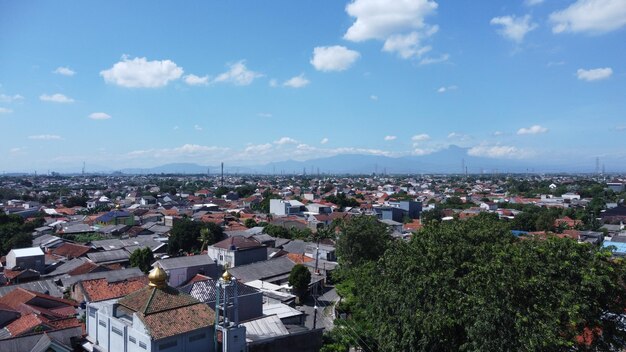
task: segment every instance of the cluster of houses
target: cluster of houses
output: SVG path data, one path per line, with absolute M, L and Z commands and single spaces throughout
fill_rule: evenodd
M 34 200 L 6 199 L 0 206 L 3 212 L 42 222 L 32 233 L 32 247 L 13 249 L 0 259 L 0 351 L 78 350 L 97 351 L 218 351 L 228 344 L 232 351 L 317 351 L 321 347 L 323 326 L 315 326 L 312 310 L 304 309 L 288 284 L 289 273 L 296 264 L 304 265 L 311 273 L 310 292 L 322 294 L 338 264 L 333 239 L 318 241 L 273 237 L 265 231 L 265 224 L 316 232 L 329 227 L 336 221 L 360 215 L 374 216 L 389 227 L 394 238 L 406 239 L 421 227 L 421 213 L 456 198 L 466 205 L 460 209 L 444 209 L 443 220 L 466 219 L 484 212 L 496 213 L 500 218 L 514 219 L 520 210 L 502 208 L 500 203 L 529 204 L 546 207 L 584 207 L 591 201 L 572 191 L 557 196 L 543 195 L 531 198 L 508 193 L 501 179 L 463 181 L 433 177 L 395 179 L 383 177 L 339 177 L 333 178 L 261 177 L 254 180 L 230 176 L 226 181 L 203 176 L 173 177 L 180 184 L 197 183 L 196 189 L 162 192 L 154 178 L 110 176 L 39 178 L 26 182 L 0 178 L 0 187 L 11 187 Z M 560 235 L 613 248 L 626 256 L 626 207 L 609 203 L 602 214 L 603 232 L 579 231 L 580 221 L 565 217 L 555 221 L 555 226 L 566 229 Z M 216 224 L 224 229 L 225 238 L 194 255 L 167 256 L 169 235 L 176 223 L 183 219 Z M 135 250 L 149 248 L 155 258 L 150 276 L 129 264 Z M 624 190 L 624 181 L 617 179 L 606 185 L 617 192 Z M 85 204 L 69 206 L 66 199 L 81 196 L 86 198 Z M 63 195 L 46 190 L 46 186 L 70 189 Z M 251 194 L 239 194 L 236 189 L 243 186 L 254 189 Z M 570 183 L 569 177 L 560 177 L 553 182 Z M 352 200 L 349 204 L 339 203 L 339 198 Z M 224 295 L 235 300 L 224 303 Z

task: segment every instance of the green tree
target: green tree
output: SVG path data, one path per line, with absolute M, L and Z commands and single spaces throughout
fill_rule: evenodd
M 223 238 L 223 229 L 218 225 L 214 223 L 204 223 L 187 219 L 182 219 L 182 220 L 175 222 L 170 233 L 168 244 L 168 254 L 175 254 L 181 252 L 189 252 L 200 251 L 205 244 L 210 245 L 217 242 Z M 206 228 L 208 232 L 202 237 L 202 230 Z
M 154 259 L 153 254 L 151 248 L 146 247 L 142 249 L 137 249 L 131 253 L 130 260 L 130 265 L 133 267 L 137 267 L 145 273 L 149 272 L 152 263 Z
M 292 269 L 289 276 L 288 281 L 291 286 L 298 297 L 303 298 L 308 291 L 308 286 L 311 280 L 311 274 L 307 267 L 301 264 L 296 264 Z
M 376 260 L 385 252 L 391 241 L 390 231 L 388 227 L 373 216 L 356 216 L 339 224 L 339 236 L 336 245 L 336 250 L 340 263 L 348 267 L 355 266 L 367 261 Z
M 246 228 L 251 228 L 257 226 L 257 223 L 253 218 L 249 218 L 244 221 L 244 226 L 248 227 Z
M 623 312 L 626 301 L 623 279 L 626 274 L 626 261 L 612 259 L 610 251 L 594 246 L 552 236 L 546 240 L 532 239 L 520 240 L 511 235 L 508 224 L 491 217 L 481 215 L 465 221 L 454 221 L 428 225 L 408 242 L 395 241 L 381 258 L 343 271 L 338 289 L 343 297 L 339 310 L 348 314 L 348 319 L 337 324 L 352 327 L 353 335 L 358 333 L 358 343 L 367 351 L 530 351 L 620 350 L 624 348 L 626 335 L 618 318 Z M 577 338 L 585 331 L 593 335 L 589 346 L 579 345 Z M 348 329 L 335 329 L 339 335 Z M 342 343 L 340 337 L 331 342 Z

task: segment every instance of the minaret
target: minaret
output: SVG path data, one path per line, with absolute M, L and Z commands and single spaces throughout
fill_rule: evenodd
M 228 271 L 228 267 L 217 282 L 216 287 L 215 322 L 215 351 L 230 352 L 234 352 L 247 351 L 245 326 L 239 325 L 238 314 L 238 303 L 237 280 Z

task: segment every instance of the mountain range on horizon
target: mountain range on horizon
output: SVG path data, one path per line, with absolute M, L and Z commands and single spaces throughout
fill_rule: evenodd
M 467 153 L 469 149 L 453 145 L 449 147 L 427 155 L 415 155 L 399 157 L 392 157 L 380 155 L 352 154 L 343 154 L 303 161 L 289 160 L 268 163 L 257 165 L 235 165 L 224 160 L 224 173 L 229 174 L 340 174 L 400 174 L 443 173 L 458 174 L 466 172 L 470 174 L 493 173 L 533 173 L 537 172 L 548 173 L 564 172 L 573 173 L 579 172 L 584 173 L 595 171 L 593 161 L 582 165 L 565 163 L 557 164 L 547 161 L 535 161 L 520 159 L 501 159 L 471 156 Z M 197 163 L 182 163 L 171 163 L 143 168 L 124 168 L 118 169 L 93 165 L 86 165 L 87 173 L 106 173 L 119 172 L 126 174 L 220 174 L 220 165 L 201 165 Z M 62 173 L 77 173 L 78 169 L 53 170 Z M 609 172 L 617 170 L 608 169 Z

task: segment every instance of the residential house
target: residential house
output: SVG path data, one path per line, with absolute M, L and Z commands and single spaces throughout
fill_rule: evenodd
M 267 260 L 267 251 L 266 246 L 254 239 L 241 236 L 235 236 L 221 241 L 212 245 L 207 248 L 208 255 L 216 261 L 218 265 L 223 266 L 227 265 L 230 268 L 255 262 Z
M 212 258 L 207 255 L 195 255 L 191 256 L 176 257 L 158 260 L 153 265 L 153 267 L 159 266 L 161 268 L 168 274 L 168 285 L 172 287 L 178 287 L 189 282 L 193 277 L 199 274 L 211 277 L 217 277 L 218 273 L 216 262 Z

